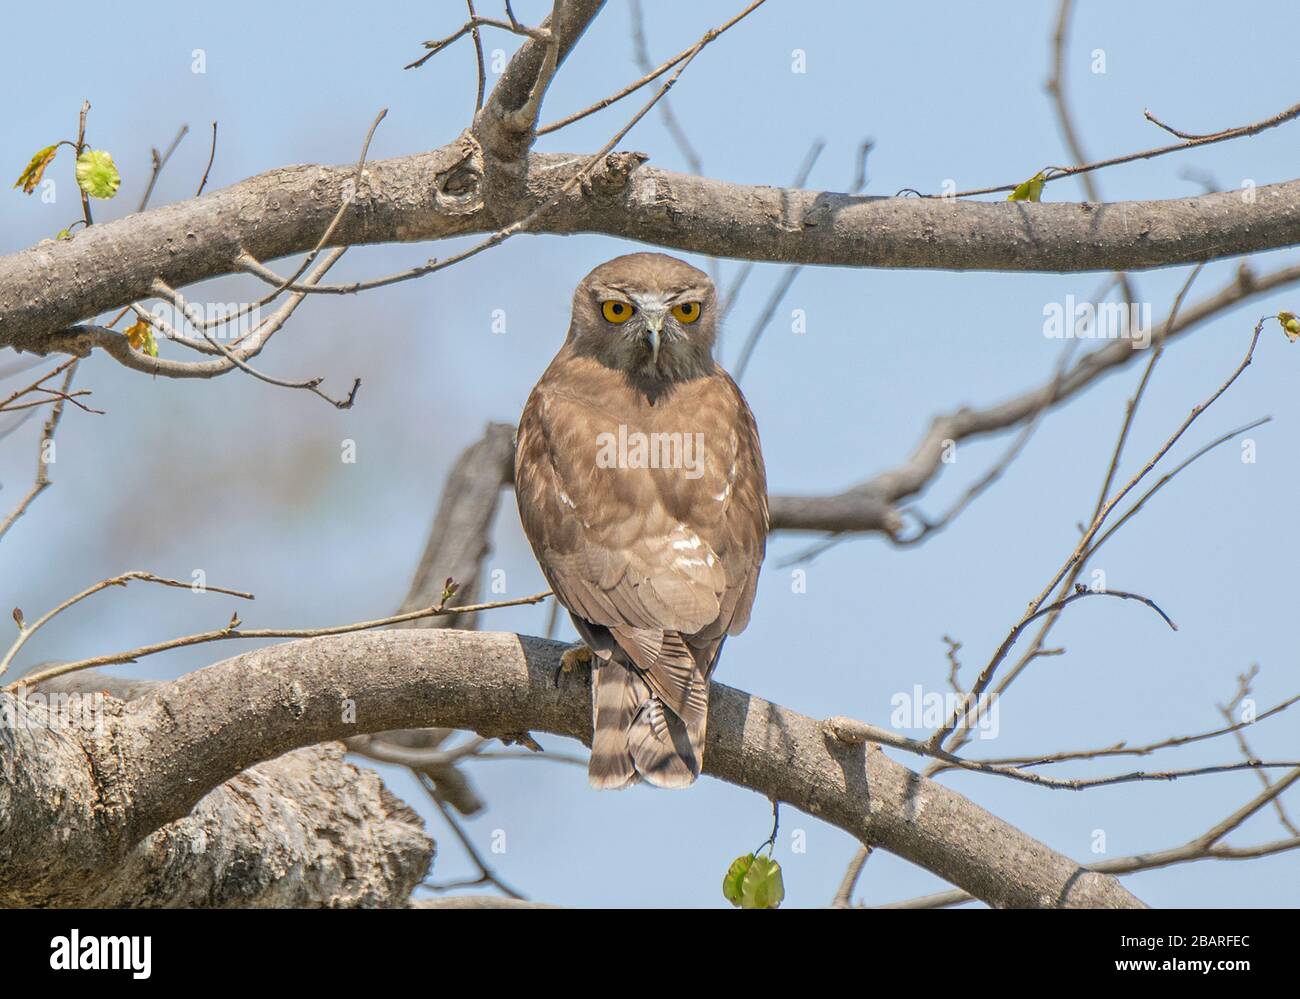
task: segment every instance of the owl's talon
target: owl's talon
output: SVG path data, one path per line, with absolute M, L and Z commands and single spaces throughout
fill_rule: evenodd
M 562 654 L 560 663 L 554 674 L 554 686 L 559 687 L 561 676 L 572 672 L 580 667 L 588 667 L 594 662 L 594 654 L 591 649 L 584 644 L 580 643 L 569 648 Z

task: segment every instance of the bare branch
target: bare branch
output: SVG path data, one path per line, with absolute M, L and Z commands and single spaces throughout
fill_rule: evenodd
M 152 172 L 145 191 L 138 206 L 137 211 L 142 212 L 147 208 L 158 178 L 178 146 L 188 132 L 188 125 L 182 125 L 175 137 L 164 153 L 160 154 L 157 149 L 151 149 L 152 161 Z
M 1250 847 L 1232 847 L 1219 843 L 1222 837 L 1264 807 L 1300 778 L 1300 768 L 1275 784 L 1232 815 L 1203 834 L 1178 847 L 1107 860 L 1086 866 L 1088 870 L 1116 875 L 1128 874 L 1202 860 L 1237 860 L 1254 859 L 1300 848 L 1300 836 L 1258 844 Z M 946 891 L 885 906 L 879 908 L 941 908 L 976 900 L 974 895 L 961 891 Z
M 212 124 L 212 136 L 210 148 L 210 154 L 203 174 L 195 196 L 196 198 L 202 195 L 204 189 L 207 183 L 215 157 L 215 153 L 217 141 L 218 124 L 215 120 Z
M 1254 135 L 1294 120 L 1300 116 L 1300 104 L 1296 104 L 1270 117 L 1254 123 L 1229 128 L 1202 136 L 1189 138 L 1178 143 L 1126 154 L 1070 167 L 1049 166 L 1044 168 L 1044 183 L 1078 175 L 1085 175 L 1104 168 L 1159 157 L 1197 147 Z M 964 198 L 985 194 L 1013 191 L 1019 182 L 964 191 L 948 197 Z M 1155 121 L 1148 111 L 1143 113 L 1150 120 Z
M 943 440 L 959 442 L 1020 425 L 1047 406 L 1065 402 L 1102 377 L 1112 373 L 1140 356 L 1130 340 L 1116 339 L 1084 355 L 1058 380 L 1054 377 L 1041 386 L 982 409 L 963 408 L 936 418 L 905 463 L 841 492 L 825 496 L 772 496 L 770 503 L 773 530 L 845 532 L 881 531 L 895 537 L 905 525 L 898 503 L 925 490 L 942 468 Z M 1181 309 L 1173 321 L 1152 332 L 1164 344 L 1196 328 L 1237 305 L 1300 280 L 1300 263 L 1258 277 L 1246 269 L 1213 295 Z
M 16 655 L 31 637 L 54 617 L 93 595 L 114 586 L 126 587 L 130 581 L 140 581 L 194 591 L 195 584 L 159 576 L 148 572 L 135 570 L 102 580 L 60 603 L 29 626 L 21 619 L 17 621 L 21 633 L 0 661 L 0 675 L 4 674 L 11 665 Z M 213 592 L 251 600 L 255 599 L 252 593 L 204 584 L 203 592 Z M 46 677 L 38 677 L 27 682 L 35 683 Z M 22 618 L 16 610 L 15 617 Z
M 50 484 L 48 450 L 53 443 L 56 431 L 61 420 L 66 396 L 76 370 L 76 363 L 67 366 L 59 397 L 54 400 L 49 414 L 43 426 L 38 448 L 36 476 L 33 485 L 25 496 L 0 524 L 0 539 L 4 536 L 18 519 L 25 513 L 32 503 Z
M 525 597 L 493 602 L 447 607 L 442 604 L 384 618 L 341 625 L 307 629 L 239 629 L 240 620 L 234 616 L 226 627 L 154 643 L 124 652 L 104 655 L 54 665 L 22 677 L 3 688 L 8 692 L 81 670 L 136 661 L 141 658 L 177 648 L 231 639 L 308 638 L 339 635 L 385 628 L 408 621 L 448 614 L 472 614 L 487 610 L 538 603 L 550 596 L 550 590 Z

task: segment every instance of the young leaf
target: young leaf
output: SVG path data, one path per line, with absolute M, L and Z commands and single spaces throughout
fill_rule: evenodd
M 24 194 L 31 194 L 42 179 L 46 169 L 56 156 L 58 144 L 48 146 L 40 150 L 34 155 L 13 186 L 16 188 L 21 187 Z
M 733 906 L 745 909 L 773 909 L 779 907 L 784 897 L 783 877 L 779 864 L 768 857 L 751 853 L 737 858 L 733 861 L 724 877 L 722 885 L 723 895 Z
M 742 907 L 743 887 L 744 879 L 754 860 L 754 854 L 747 855 L 736 858 L 729 867 L 723 880 L 722 889 L 724 897 L 734 906 Z
M 121 178 L 111 156 L 107 151 L 87 149 L 78 157 L 76 167 L 76 179 L 79 186 L 90 197 L 101 199 L 111 199 L 117 192 Z
M 1044 172 L 1040 171 L 1032 177 L 1018 185 L 1008 197 L 1007 201 L 1021 201 L 1040 202 L 1045 180 Z
M 783 878 L 780 866 L 774 859 L 760 855 L 755 857 L 744 877 L 741 888 L 741 907 L 749 909 L 774 909 L 779 907 L 784 898 Z
M 130 345 L 133 349 L 156 358 L 158 354 L 155 337 L 151 326 L 143 320 L 139 320 L 124 331 Z

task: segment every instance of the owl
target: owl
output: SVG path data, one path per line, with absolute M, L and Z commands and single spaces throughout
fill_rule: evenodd
M 755 420 L 738 386 L 712 357 L 719 321 L 716 289 L 706 274 L 681 260 L 659 253 L 634 253 L 598 265 L 576 288 L 567 338 L 526 402 L 518 429 L 515 462 L 516 494 L 523 527 L 545 577 L 585 643 L 564 657 L 566 666 L 581 658 L 592 664 L 593 735 L 588 776 L 596 788 L 620 788 L 641 780 L 660 787 L 688 787 L 702 771 L 710 681 L 726 638 L 747 626 L 764 555 L 769 520 L 763 459 Z

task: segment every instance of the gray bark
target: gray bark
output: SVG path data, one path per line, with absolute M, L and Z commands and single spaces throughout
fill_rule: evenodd
M 1042 271 L 1134 270 L 1207 260 L 1300 244 L 1300 180 L 1259 187 L 1251 204 L 1238 191 L 1167 200 L 1105 204 L 980 202 L 948 199 L 886 198 L 741 185 L 637 165 L 637 157 L 610 158 L 611 169 L 571 191 L 531 226 L 538 233 L 602 233 L 711 256 L 845 266 Z M 235 271 L 241 248 L 264 261 L 313 248 L 338 209 L 345 182 L 355 175 L 355 165 L 283 167 L 194 199 L 82 229 L 69 240 L 52 241 L 0 258 L 0 345 L 36 352 L 89 350 L 85 337 L 58 332 L 109 309 L 147 298 L 155 277 L 175 287 Z M 483 148 L 468 132 L 447 146 L 416 155 L 371 162 L 333 242 L 338 245 L 424 241 L 493 230 L 523 217 L 555 196 L 586 160 L 579 154 L 528 154 L 526 182 L 512 197 L 509 185 L 485 185 Z
M 407 596 L 396 613 L 401 614 L 438 604 L 447 578 L 454 579 L 459 587 L 453 603 L 460 604 L 475 602 L 480 589 L 480 577 L 483 562 L 490 549 L 490 535 L 502 490 L 513 478 L 514 426 L 493 422 L 488 426 L 483 437 L 461 454 L 450 472 L 437 506 L 437 513 Z M 440 627 L 473 629 L 477 615 L 445 615 L 428 622 L 412 621 L 396 627 Z
M 427 629 L 362 633 L 287 643 L 253 651 L 165 684 L 129 704 L 114 700 L 101 734 L 5 727 L 0 749 L 0 900 L 64 897 L 70 880 L 103 878 L 155 830 L 185 816 L 210 791 L 259 761 L 302 747 L 368 731 L 425 726 L 471 729 L 488 736 L 537 730 L 590 740 L 590 692 L 580 675 L 552 684 L 563 644 L 509 634 Z M 732 688 L 713 684 L 705 772 L 822 818 L 875 846 L 894 852 L 995 906 L 1138 907 L 1139 902 L 1115 878 L 1088 871 L 950 790 L 891 760 L 876 745 L 843 743 L 827 736 L 820 722 Z M 0 709 L 12 709 L 12 697 L 0 694 Z
M 60 847 L 56 829 L 41 834 L 55 843 L 43 862 L 46 875 L 26 882 L 8 880 L 0 890 L 0 906 L 139 907 L 399 907 L 405 905 L 414 887 L 427 875 L 435 849 L 419 816 L 389 793 L 376 773 L 346 763 L 340 742 L 297 749 L 255 765 L 212 787 L 187 815 L 160 826 L 128 850 L 80 837 Z M 79 735 L 48 727 L 49 712 L 34 704 L 25 712 L 11 699 L 12 712 L 0 716 L 0 781 L 15 785 L 8 794 L 0 787 L 0 858 L 17 842 L 32 835 L 32 824 L 75 813 L 92 828 L 99 817 L 110 819 L 116 811 L 100 787 L 94 758 L 78 750 Z M 126 700 L 148 696 L 162 686 L 156 681 L 131 681 L 88 670 L 40 686 L 41 694 L 104 692 L 104 712 L 120 717 Z M 41 768 L 39 773 L 19 773 L 10 768 L 25 759 Z

